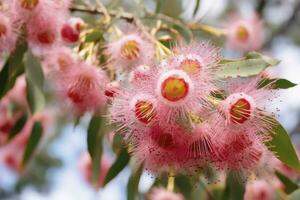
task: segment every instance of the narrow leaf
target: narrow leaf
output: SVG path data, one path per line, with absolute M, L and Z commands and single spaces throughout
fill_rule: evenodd
M 28 163 L 36 149 L 41 138 L 43 130 L 42 124 L 39 122 L 35 122 L 31 131 L 31 134 L 28 141 L 25 151 L 23 155 L 22 165 L 24 166 Z
M 299 188 L 299 186 L 289 178 L 283 174 L 278 171 L 275 172 L 276 175 L 279 179 L 284 185 L 284 189 L 287 194 L 289 194 L 293 192 Z
M 103 39 L 103 33 L 101 31 L 97 30 L 94 31 L 90 33 L 86 36 L 85 41 L 87 43 L 92 42 L 96 42 Z
M 98 184 L 98 178 L 100 174 L 100 166 L 102 153 L 103 149 L 102 142 L 104 130 L 104 118 L 100 116 L 93 116 L 89 124 L 88 130 L 87 139 L 88 150 L 92 160 L 92 182 L 97 188 Z
M 226 60 L 222 60 L 220 63 L 220 68 L 217 74 L 220 78 L 226 78 L 230 77 L 234 78 L 239 77 L 246 77 L 259 74 L 260 73 L 265 69 L 271 66 L 276 65 L 280 62 L 278 60 L 258 53 L 256 52 L 249 52 L 244 58 L 238 59 Z
M 127 200 L 135 200 L 136 197 L 138 192 L 138 188 L 140 180 L 141 174 L 142 176 L 143 169 L 143 165 L 141 165 L 133 172 L 128 181 L 127 188 Z
M 272 89 L 287 89 L 295 86 L 298 85 L 288 80 L 284 79 L 263 79 L 257 84 L 258 88 L 258 89 L 266 87 L 268 87 Z
M 274 119 L 271 120 L 273 120 L 275 125 L 274 126 L 272 130 L 273 132 L 271 141 L 267 142 L 266 144 L 269 150 L 273 152 L 274 152 L 277 157 L 277 158 L 290 167 L 299 172 L 300 172 L 300 164 L 295 150 L 290 139 L 289 135 L 279 122 Z
M 16 49 L 10 56 L 3 67 L 0 73 L 0 86 L 1 84 L 0 91 L 0 99 L 13 87 L 18 76 L 24 73 L 23 56 L 27 49 L 27 44 L 23 42 L 20 42 L 16 48 Z
M 42 92 L 39 87 L 38 87 L 34 84 L 33 84 L 31 80 L 26 77 L 26 88 L 27 100 L 31 113 L 35 113 L 40 111 L 44 108 L 45 104 L 45 98 Z
M 27 119 L 28 118 L 27 113 L 24 113 L 17 121 L 10 131 L 9 133 L 8 140 L 9 141 L 11 141 L 14 137 L 18 135 L 18 133 L 20 133 L 26 123 Z
M 194 18 L 200 6 L 200 0 L 196 0 L 196 3 L 193 13 Z
M 105 178 L 104 185 L 105 185 L 111 181 L 113 179 L 125 168 L 128 163 L 130 159 L 130 157 L 128 153 L 126 148 L 122 148 L 117 157 L 117 158 L 109 170 L 106 177 Z
M 43 72 L 39 61 L 30 51 L 26 54 L 25 59 L 26 77 L 31 80 L 31 82 L 35 85 L 42 91 L 43 91 L 44 79 L 44 77 Z
M 225 189 L 223 193 L 223 199 L 226 200 L 238 200 L 243 199 L 245 191 L 245 187 L 244 183 L 241 182 L 243 181 L 239 181 L 238 182 L 237 177 L 235 177 L 233 172 L 231 172 L 227 174 L 226 185 Z

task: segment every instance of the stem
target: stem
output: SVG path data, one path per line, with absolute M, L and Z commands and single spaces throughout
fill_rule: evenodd
M 196 30 L 198 29 L 203 31 L 209 33 L 218 37 L 225 36 L 227 35 L 227 33 L 225 29 L 218 28 L 204 24 L 202 24 L 194 22 L 189 24 L 188 23 L 188 27 L 192 29 Z
M 175 176 L 172 174 L 171 173 L 168 177 L 167 190 L 171 192 L 175 191 L 174 190 L 175 184 Z

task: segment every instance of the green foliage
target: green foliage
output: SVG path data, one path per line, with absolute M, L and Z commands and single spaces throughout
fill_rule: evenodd
M 269 79 L 265 78 L 267 79 L 263 79 L 258 83 L 258 87 L 259 89 L 268 86 L 266 87 L 270 87 L 272 89 L 287 89 L 295 86 L 298 85 L 286 79 Z
M 30 52 L 28 52 L 25 57 L 25 61 L 26 81 L 26 85 L 27 99 L 29 107 L 31 112 L 34 113 L 42 111 L 45 105 L 45 98 L 43 93 L 44 81 L 44 77 L 42 69 L 38 59 Z
M 141 166 L 137 166 L 133 171 L 130 177 L 129 178 L 127 185 L 127 200 L 134 200 L 138 193 L 138 188 L 140 180 L 143 170 L 143 165 L 139 165 Z
M 272 134 L 272 139 L 268 142 L 266 144 L 269 150 L 273 152 L 274 152 L 277 157 L 277 158 L 290 167 L 299 172 L 300 172 L 300 164 L 295 150 L 290 139 L 289 135 L 279 122 L 274 119 L 271 120 L 275 122 L 274 123 L 273 130 L 274 134 Z
M 43 128 L 41 122 L 37 122 L 39 121 L 35 122 L 32 128 L 31 133 L 31 134 L 27 143 L 24 154 L 23 155 L 22 166 L 26 166 L 29 161 L 32 157 L 39 143 L 42 136 L 43 130 Z
M 197 10 L 198 11 L 200 6 L 201 0 L 196 0 L 196 4 L 193 12 L 193 16 L 194 16 L 197 14 Z
M 28 118 L 27 113 L 23 113 L 23 114 L 17 121 L 10 131 L 9 133 L 8 140 L 10 141 L 16 136 L 20 133 L 26 123 Z
M 238 177 L 235 176 L 234 172 L 231 172 L 227 174 L 226 185 L 223 194 L 223 200 L 239 200 L 243 199 L 245 191 L 245 183 L 242 183 L 239 179 L 238 181 Z
M 283 174 L 278 171 L 275 172 L 275 173 L 279 180 L 283 183 L 285 192 L 288 194 L 292 193 L 293 192 L 299 188 L 299 186 L 289 178 Z
M 263 55 L 257 52 L 249 52 L 244 58 L 231 60 L 225 59 L 220 62 L 221 67 L 217 74 L 220 78 L 227 78 L 246 77 L 256 75 L 260 73 L 265 69 L 268 67 L 276 65 L 279 63 L 279 60 Z
M 93 116 L 89 124 L 87 136 L 88 151 L 91 157 L 92 161 L 92 182 L 97 188 L 98 184 L 98 178 L 100 174 L 101 159 L 102 155 L 103 147 L 103 141 L 102 143 L 104 132 L 104 125 L 105 119 L 101 116 Z
M 156 0 L 157 3 L 156 10 L 157 13 L 162 13 L 171 17 L 178 18 L 179 18 L 183 10 L 182 5 L 182 1 L 180 0 Z
M 23 42 L 19 42 L 18 47 L 17 45 L 16 49 L 9 57 L 0 73 L 0 86 L 1 84 L 0 91 L 0 99 L 13 87 L 18 76 L 24 73 L 23 57 L 25 52 L 27 51 L 27 43 Z
M 112 165 L 107 174 L 105 178 L 104 185 L 108 184 L 111 180 L 115 178 L 127 165 L 130 159 L 130 157 L 128 153 L 126 148 L 122 148 L 119 153 L 115 161 Z
M 93 31 L 86 36 L 85 41 L 87 43 L 92 42 L 96 42 L 102 40 L 103 40 L 103 34 L 102 32 L 98 30 L 95 30 Z

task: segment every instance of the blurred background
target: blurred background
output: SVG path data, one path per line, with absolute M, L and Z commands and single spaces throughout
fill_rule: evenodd
M 55 126 L 51 126 L 48 130 L 50 136 L 44 141 L 26 173 L 21 176 L 0 163 L 0 199 L 11 200 L 80 200 L 121 200 L 126 199 L 126 187 L 131 169 L 126 168 L 112 181 L 104 188 L 96 190 L 86 182 L 79 169 L 80 159 L 86 151 L 86 130 L 91 116 L 87 115 L 83 117 L 78 125 L 74 126 L 74 121 L 63 115 Z M 265 37 L 265 42 L 261 52 L 281 60 L 280 64 L 272 69 L 273 73 L 298 84 L 300 84 L 300 0 L 200 0 L 198 9 L 194 12 L 198 0 L 192 0 L 102 0 L 107 8 L 121 12 L 129 12 L 142 17 L 144 8 L 152 12 L 160 12 L 186 22 L 196 21 L 225 29 L 230 15 L 250 16 L 255 12 L 264 19 Z M 280 109 L 279 119 L 290 134 L 294 144 L 300 144 L 300 86 L 280 92 L 280 101 L 275 102 Z M 139 184 L 139 192 L 146 193 L 155 179 L 145 171 Z M 213 36 L 201 31 L 195 31 L 196 40 L 209 39 L 220 46 L 224 46 L 224 38 Z M 229 58 L 241 57 L 241 54 L 225 48 L 222 53 Z M 106 154 L 113 160 L 114 154 L 105 148 Z M 87 20 L 91 16 L 84 16 L 80 13 L 74 11 L 74 15 L 78 15 Z M 93 0 L 87 1 L 92 4 Z

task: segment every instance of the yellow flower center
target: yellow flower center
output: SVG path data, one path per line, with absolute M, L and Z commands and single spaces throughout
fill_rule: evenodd
M 231 122 L 235 123 L 242 124 L 248 120 L 250 119 L 251 115 L 251 106 L 248 100 L 242 98 L 238 100 L 233 104 L 230 109 L 230 118 Z
M 200 70 L 201 66 L 199 62 L 196 60 L 188 59 L 186 59 L 182 61 L 180 65 L 180 68 L 187 73 L 191 75 L 191 74 L 195 74 L 196 73 Z
M 23 8 L 28 10 L 32 10 L 38 5 L 39 1 L 40 0 L 20 0 L 21 6 Z
M 155 113 L 154 107 L 152 103 L 146 101 L 140 100 L 135 105 L 135 114 L 138 120 L 146 124 L 148 124 L 156 115 L 156 111 Z
M 165 80 L 164 80 L 162 84 L 161 93 L 163 97 L 170 101 L 175 102 L 184 98 L 187 96 L 189 90 L 189 86 L 187 82 L 182 78 L 176 76 L 173 76 L 169 77 Z
M 236 37 L 239 41 L 243 42 L 247 41 L 249 37 L 249 33 L 246 27 L 244 26 L 239 26 L 238 28 L 237 26 L 236 33 Z
M 138 58 L 140 52 L 139 43 L 133 40 L 129 40 L 131 41 L 128 41 L 124 44 L 123 45 L 121 48 L 121 55 L 124 59 L 133 60 L 137 58 Z

